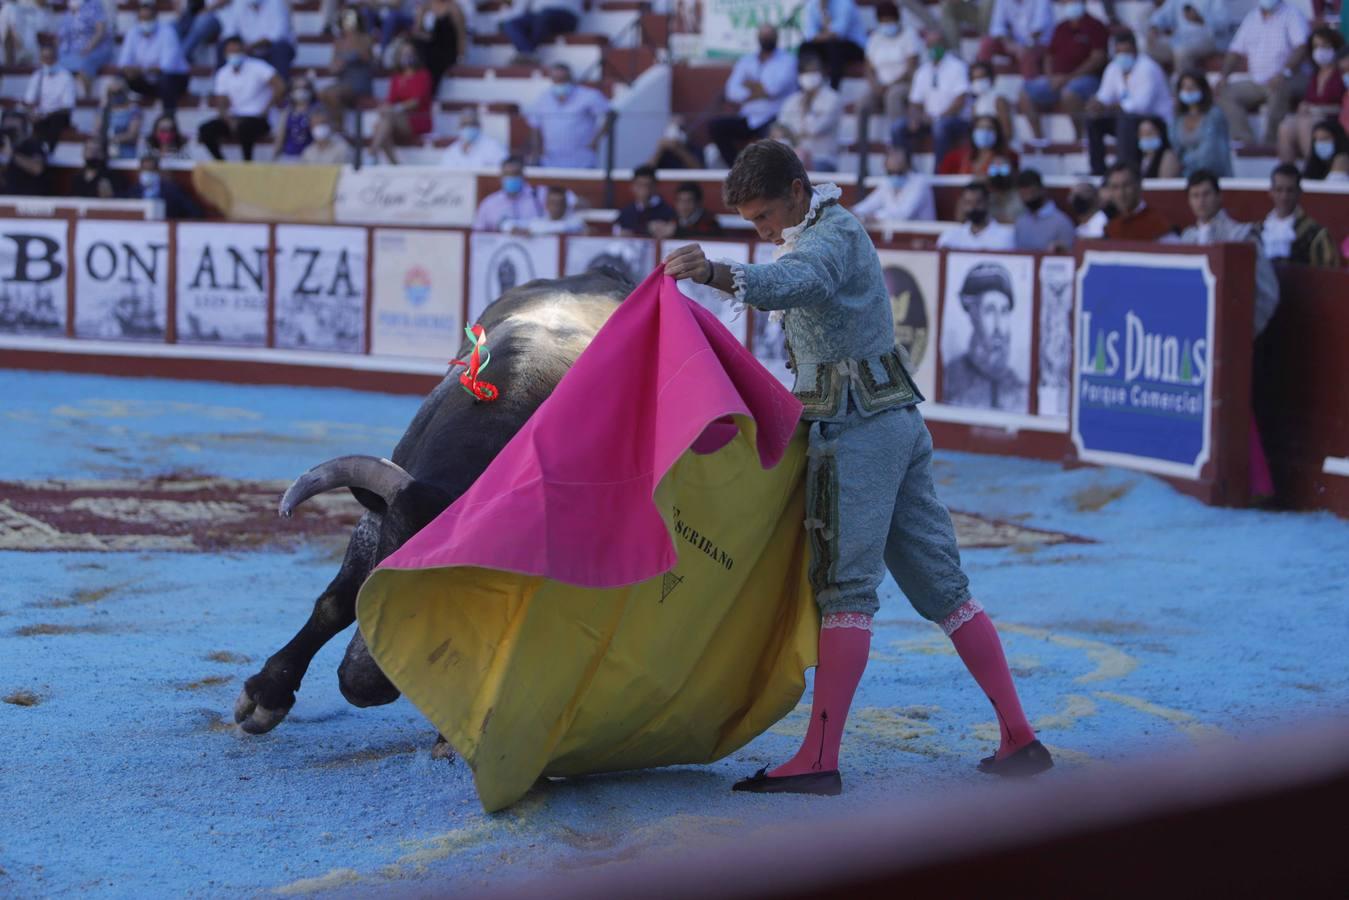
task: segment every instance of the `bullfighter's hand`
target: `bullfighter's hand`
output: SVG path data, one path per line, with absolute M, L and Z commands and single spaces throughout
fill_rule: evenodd
M 710 278 L 711 265 L 699 244 L 689 244 L 672 251 L 663 262 L 664 271 L 668 276 L 677 280 L 692 279 L 701 284 Z

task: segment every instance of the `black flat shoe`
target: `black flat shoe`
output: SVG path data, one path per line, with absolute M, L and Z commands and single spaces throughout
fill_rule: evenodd
M 1053 768 L 1053 761 L 1049 752 L 1040 741 L 1036 740 L 1005 758 L 1000 760 L 993 756 L 985 758 L 978 764 L 978 770 L 985 773 L 1008 777 L 1028 777 Z
M 770 777 L 766 773 L 766 768 L 761 768 L 752 777 L 738 781 L 733 785 L 732 790 L 759 793 L 791 793 L 835 796 L 841 794 L 842 790 L 841 774 L 838 770 L 815 772 L 798 775 Z

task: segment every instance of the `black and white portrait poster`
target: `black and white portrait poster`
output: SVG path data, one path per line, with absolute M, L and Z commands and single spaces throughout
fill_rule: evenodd
M 936 361 L 937 308 L 940 256 L 937 251 L 913 251 L 879 250 L 878 256 L 890 298 L 895 330 L 896 344 L 904 347 L 909 359 L 909 372 L 921 394 L 928 398 L 934 397 Z
M 688 279 L 678 281 L 680 291 L 716 316 L 723 325 L 743 344 L 748 344 L 748 315 L 746 311 L 738 309 L 732 298 L 713 287 L 698 284 Z M 750 247 L 747 243 L 719 241 L 697 241 L 707 258 L 715 262 L 731 262 L 748 263 L 750 259 Z M 676 249 L 690 242 L 683 240 L 661 242 L 660 255 L 662 259 Z
M 265 346 L 267 333 L 268 259 L 270 238 L 268 226 L 259 224 L 204 223 L 181 223 L 176 227 L 176 315 L 177 341 L 185 343 L 214 343 L 253 346 Z
M 1040 415 L 1065 418 L 1069 416 L 1070 402 L 1072 351 L 1071 333 L 1074 301 L 1073 292 L 1075 277 L 1073 257 L 1045 257 L 1041 259 L 1039 274 L 1040 288 L 1039 375 L 1037 389 L 1038 411 Z
M 942 380 L 940 401 L 944 404 L 1022 414 L 1029 413 L 1029 381 L 1035 265 L 1033 257 L 995 254 L 949 253 L 946 264 L 946 283 L 940 338 Z
M 465 232 L 445 229 L 407 230 L 382 228 L 375 230 L 372 288 L 371 351 L 376 354 L 420 357 L 446 361 L 453 357 L 464 340 L 463 323 Z
M 0 333 L 57 336 L 65 336 L 67 313 L 68 223 L 62 220 L 22 219 L 0 219 Z
M 470 239 L 470 292 L 467 321 L 470 325 L 477 322 L 483 311 L 509 289 L 538 278 L 556 278 L 559 274 L 559 238 L 555 236 L 522 236 L 491 232 L 474 232 Z
M 276 228 L 276 290 L 275 335 L 276 347 L 360 353 L 364 350 L 365 313 L 367 300 L 366 229 L 357 227 L 283 225 Z
M 758 361 L 783 384 L 789 388 L 794 385 L 795 377 L 788 365 L 788 351 L 785 331 L 780 317 L 775 317 L 767 311 L 749 310 L 752 324 L 751 351 Z M 752 262 L 756 264 L 771 263 L 774 258 L 775 245 L 767 243 L 757 243 L 754 247 Z
M 81 220 L 77 223 L 75 245 L 75 330 L 78 337 L 128 340 L 163 341 L 166 335 L 169 270 L 168 224 L 163 222 Z
M 634 287 L 642 282 L 649 275 L 656 264 L 656 242 L 649 239 L 625 237 L 595 237 L 578 236 L 565 238 L 565 257 L 564 274 L 570 276 L 605 267 L 624 273 Z

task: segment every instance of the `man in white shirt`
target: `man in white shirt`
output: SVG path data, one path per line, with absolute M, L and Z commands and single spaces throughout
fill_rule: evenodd
M 577 28 L 582 10 L 581 0 L 516 0 L 512 10 L 513 16 L 501 22 L 500 31 L 511 41 L 517 52 L 516 61 L 532 61 L 537 47 L 562 34 L 574 32 Z
M 892 144 L 912 150 L 911 142 L 926 133 L 932 133 L 935 159 L 939 161 L 969 130 L 968 116 L 970 83 L 967 64 L 948 50 L 940 32 L 930 28 L 924 35 L 927 51 L 926 57 L 914 75 L 907 112 L 892 128 Z
M 843 104 L 838 94 L 826 82 L 821 63 L 816 57 L 808 56 L 801 60 L 798 80 L 799 90 L 786 99 L 776 123 L 787 130 L 789 141 L 808 171 L 833 172 L 838 170 L 839 132 Z
M 1013 226 L 990 220 L 990 196 L 988 187 L 982 182 L 972 182 L 964 188 L 958 202 L 957 217 L 963 222 L 946 230 L 938 237 L 937 247 L 942 249 L 963 250 L 1015 250 L 1015 234 Z
M 226 34 L 241 37 L 246 54 L 269 63 L 284 80 L 288 79 L 292 63 L 296 54 L 295 39 L 288 0 L 233 0 L 226 19 Z
M 285 85 L 273 67 L 261 60 L 246 56 L 241 38 L 231 37 L 224 44 L 225 63 L 216 73 L 212 90 L 213 100 L 220 117 L 201 123 L 198 134 L 199 140 L 216 159 L 224 159 L 220 142 L 231 135 L 239 141 L 244 160 L 251 162 L 255 143 L 269 133 L 268 112 L 272 106 L 280 104 Z
M 567 189 L 557 185 L 547 187 L 543 216 L 525 220 L 508 220 L 502 223 L 502 230 L 513 234 L 530 235 L 580 234 L 585 233 L 585 224 L 578 214 L 568 208 Z
M 1018 61 L 1023 78 L 1034 78 L 1041 73 L 1041 60 L 1055 26 L 1052 0 L 994 0 L 987 36 L 981 42 L 977 60 L 983 62 L 992 62 L 995 56 L 1004 56 Z
M 902 28 L 898 7 L 890 0 L 884 0 L 876 8 L 877 25 L 868 38 L 865 50 L 866 68 L 869 90 L 865 102 L 872 113 L 883 112 L 887 124 L 903 115 L 913 76 L 926 49 L 920 34 L 915 27 Z
M 30 78 L 24 96 L 25 111 L 31 122 L 34 136 L 41 139 L 49 155 L 60 140 L 62 132 L 70 125 L 72 112 L 76 102 L 76 83 L 72 73 L 56 66 L 56 48 L 49 43 L 42 46 L 40 52 L 40 66 Z
M 1152 57 L 1139 54 L 1137 40 L 1133 34 L 1126 32 L 1116 37 L 1114 57 L 1104 70 L 1100 89 L 1086 106 L 1090 166 L 1093 174 L 1102 175 L 1106 169 L 1105 135 L 1114 135 L 1118 159 L 1137 168 L 1138 162 L 1137 128 L 1140 117 L 1157 116 L 1170 121 L 1173 101 L 1166 74 Z
M 603 94 L 592 88 L 574 83 L 569 66 L 554 63 L 550 68 L 551 86 L 527 114 L 527 121 L 531 128 L 531 146 L 541 165 L 553 167 L 592 168 L 597 167 L 599 143 L 610 129 L 610 104 Z
M 796 57 L 779 49 L 776 29 L 770 25 L 762 25 L 758 32 L 759 52 L 746 54 L 736 62 L 724 91 L 725 100 L 739 104 L 738 115 L 717 117 L 708 122 L 708 130 L 711 141 L 718 149 L 725 165 L 730 168 L 743 145 L 767 135 L 785 100 L 796 89 L 797 69 Z
M 441 162 L 444 167 L 457 170 L 497 170 L 508 155 L 506 148 L 498 141 L 482 133 L 478 112 L 473 109 L 469 109 L 460 115 L 458 137 L 445 150 Z
M 127 31 L 120 48 L 117 64 L 130 89 L 141 95 L 160 100 L 165 114 L 172 114 L 176 109 L 178 101 L 188 86 L 189 69 L 181 51 L 180 41 L 176 29 L 168 22 L 159 22 L 155 0 L 141 0 L 138 8 L 136 26 Z
M 1263 139 L 1267 144 L 1275 141 L 1279 124 L 1288 114 L 1293 97 L 1301 96 L 1307 85 L 1299 70 L 1306 58 L 1310 30 L 1308 21 L 1301 11 L 1283 0 L 1259 0 L 1259 5 L 1246 15 L 1232 40 L 1223 64 L 1222 74 L 1215 88 L 1218 103 L 1227 117 L 1231 139 L 1249 144 L 1256 139 L 1247 117 L 1264 103 L 1266 124 Z M 1248 81 L 1228 81 L 1242 56 L 1246 61 Z
M 852 208 L 853 214 L 865 222 L 887 223 L 909 221 L 931 221 L 936 219 L 934 196 L 930 182 L 923 175 L 911 172 L 909 153 L 902 148 L 893 148 L 887 155 L 885 163 L 886 173 L 884 180 L 864 199 Z
M 1226 46 L 1231 35 L 1230 0 L 1165 0 L 1150 14 L 1148 21 L 1147 52 L 1162 65 L 1177 73 L 1193 70 L 1203 71 L 1203 63 Z

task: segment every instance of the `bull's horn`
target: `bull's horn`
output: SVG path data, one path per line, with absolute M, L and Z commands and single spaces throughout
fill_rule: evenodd
M 289 518 L 297 507 L 311 497 L 336 488 L 361 488 L 382 497 L 386 504 L 391 503 L 396 494 L 415 480 L 405 470 L 388 459 L 359 455 L 351 455 L 331 459 L 313 468 L 295 480 L 285 493 L 278 508 L 280 516 Z

